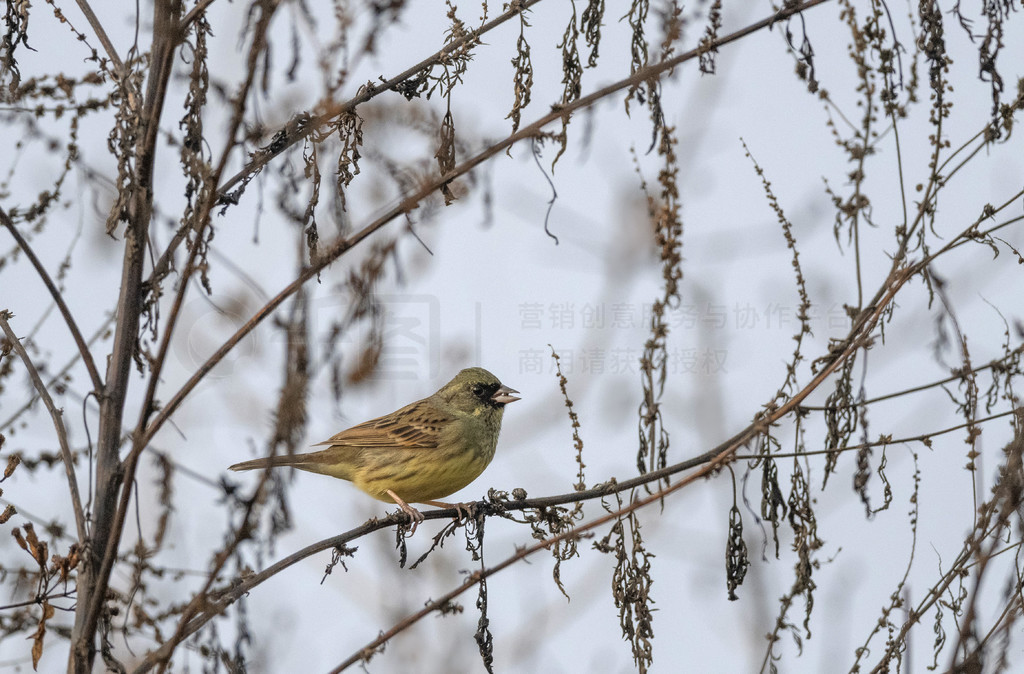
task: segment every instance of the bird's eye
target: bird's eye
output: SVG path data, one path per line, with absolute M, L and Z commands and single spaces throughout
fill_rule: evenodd
M 484 391 L 483 386 L 479 384 L 475 384 L 471 389 L 474 395 L 478 396 L 478 397 L 482 395 Z

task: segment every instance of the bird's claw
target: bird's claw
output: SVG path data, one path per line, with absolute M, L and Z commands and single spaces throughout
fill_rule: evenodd
M 451 507 L 456 510 L 456 521 L 461 523 L 464 517 L 467 519 L 473 519 L 476 506 L 475 502 L 464 503 L 464 502 L 451 504 Z
M 461 523 L 464 518 L 472 520 L 475 516 L 475 511 L 477 506 L 477 502 L 467 502 L 451 503 L 440 501 L 426 501 L 425 503 L 439 508 L 450 509 L 454 509 L 458 515 L 454 518 L 456 522 Z
M 397 503 L 401 510 L 409 516 L 411 527 L 408 536 L 411 537 L 415 532 L 419 524 L 425 520 L 424 515 L 418 510 L 407 503 L 391 490 L 387 490 L 387 494 Z
M 410 537 L 414 535 L 419 524 L 425 520 L 424 516 L 421 512 L 410 506 L 404 503 L 401 507 L 401 511 L 408 515 L 411 526 L 408 535 Z

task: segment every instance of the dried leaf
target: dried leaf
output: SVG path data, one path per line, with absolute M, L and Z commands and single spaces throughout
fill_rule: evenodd
M 37 670 L 38 663 L 43 651 L 43 645 L 46 628 L 46 621 L 54 616 L 54 608 L 45 600 L 43 600 L 43 613 L 41 617 L 36 631 L 33 636 L 32 655 L 33 670 Z
M 25 523 L 24 527 L 26 540 L 28 545 L 28 550 L 32 555 L 41 568 L 45 568 L 48 557 L 47 544 L 39 540 L 34 531 L 34 526 L 30 523 Z
M 2 478 L 0 478 L 0 482 L 4 481 L 12 475 L 14 471 L 21 462 L 21 456 L 18 454 L 13 454 L 8 458 L 8 462 Z

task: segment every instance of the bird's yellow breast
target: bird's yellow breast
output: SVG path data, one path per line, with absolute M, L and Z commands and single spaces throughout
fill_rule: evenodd
M 404 450 L 402 457 L 392 463 L 382 463 L 355 472 L 351 480 L 358 488 L 377 499 L 387 502 L 394 502 L 386 492 L 391 490 L 408 503 L 419 503 L 441 499 L 465 487 L 480 475 L 490 462 L 494 452 L 481 452 L 471 448 L 450 451 L 434 449 Z M 442 459 L 438 454 L 447 454 Z

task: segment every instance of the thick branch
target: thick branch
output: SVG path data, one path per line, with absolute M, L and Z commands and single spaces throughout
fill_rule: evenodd
M 95 653 L 95 635 L 120 541 L 120 532 L 112 528 L 123 476 L 119 453 L 122 422 L 128 387 L 128 378 L 137 346 L 143 294 L 142 276 L 149 223 L 152 215 L 153 195 L 152 187 L 160 118 L 173 65 L 173 55 L 179 41 L 178 18 L 181 8 L 178 0 L 158 0 L 154 7 L 152 62 L 145 98 L 138 107 L 140 135 L 136 149 L 135 173 L 131 185 L 133 192 L 128 203 L 128 221 L 125 230 L 125 248 L 113 349 L 109 359 L 106 386 L 100 401 L 100 419 L 96 456 L 96 499 L 92 538 L 84 552 L 79 574 L 79 602 L 72 636 L 69 669 L 81 674 L 91 671 Z

